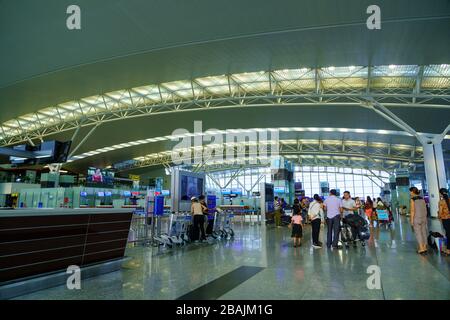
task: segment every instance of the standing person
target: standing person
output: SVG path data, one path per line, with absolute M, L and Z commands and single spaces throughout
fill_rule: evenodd
M 291 219 L 291 223 L 292 233 L 291 237 L 293 238 L 294 246 L 293 244 L 294 248 L 301 245 L 301 241 L 303 233 L 303 227 L 302 222 L 303 220 L 299 210 L 297 213 L 294 213 Z
M 193 216 L 193 239 L 194 241 L 198 241 L 198 240 L 202 241 L 206 240 L 205 234 L 204 223 L 204 218 L 203 207 L 200 203 L 198 199 L 196 197 L 192 197 L 191 200 L 191 213 Z M 199 238 L 199 234 L 200 232 L 200 236 Z
M 322 244 L 319 240 L 320 228 L 323 217 L 323 210 L 324 206 L 323 202 L 321 198 L 318 194 L 314 194 L 314 201 L 310 203 L 308 213 L 309 220 L 311 221 L 312 233 L 312 246 L 317 249 L 322 248 Z
M 275 226 L 279 228 L 281 227 L 281 204 L 280 204 L 278 196 L 275 196 L 274 201 L 274 214 Z
M 292 209 L 293 211 L 293 215 L 300 214 L 301 214 L 301 207 L 300 202 L 297 197 L 296 199 L 295 197 Z
M 199 199 L 199 203 L 200 203 L 202 207 L 202 211 L 204 215 L 204 218 L 206 226 L 205 234 L 207 235 L 211 235 L 212 233 L 213 223 L 214 221 L 209 219 L 209 210 L 206 202 L 206 198 L 204 195 L 200 195 L 198 199 Z
M 350 214 L 354 214 L 354 210 L 355 212 L 357 209 L 355 200 L 352 199 L 349 191 L 345 191 L 343 195 L 342 204 L 343 213 L 344 217 L 348 216 Z
M 380 197 L 377 198 L 376 208 L 380 210 L 385 210 L 386 208 L 386 206 Z
M 301 201 L 302 214 L 301 212 L 302 217 L 305 222 L 305 224 L 307 224 L 309 223 L 308 218 L 308 213 L 309 203 L 308 199 L 309 198 L 303 197 Z
M 354 214 L 354 211 L 357 210 L 356 202 L 351 198 L 350 193 L 349 191 L 344 191 L 344 196 L 342 200 L 342 206 L 344 218 L 351 214 Z M 356 238 L 358 231 L 356 227 L 352 226 L 351 225 L 352 238 L 353 246 L 356 247 Z
M 415 235 L 418 243 L 418 249 L 417 253 L 422 254 L 427 253 L 427 238 L 428 234 L 427 217 L 427 213 L 426 204 L 423 198 L 419 195 L 420 193 L 417 187 L 412 187 L 408 190 L 410 190 L 411 201 L 410 202 L 410 223 L 414 230 Z
M 367 197 L 364 208 L 365 213 L 367 218 L 370 223 L 370 226 L 373 227 L 373 203 L 370 197 L 368 195 Z
M 361 215 L 362 205 L 361 201 L 359 197 L 355 197 L 355 201 L 356 207 L 357 208 L 356 213 L 359 215 Z
M 445 249 L 444 253 L 448 255 L 450 254 L 449 245 L 448 243 L 450 238 L 450 203 L 448 194 L 448 190 L 444 188 L 439 189 L 440 195 L 439 209 L 438 216 L 444 228 L 447 240 L 447 245 Z
M 327 235 L 327 248 L 340 249 L 338 245 L 339 236 L 340 230 L 341 210 L 342 206 L 341 201 L 336 195 L 336 189 L 331 189 L 329 195 L 329 196 L 324 202 L 324 207 L 326 211 L 327 223 L 328 230 Z
M 281 212 L 283 216 L 284 215 L 286 207 L 287 207 L 287 203 L 284 198 L 281 198 L 280 204 L 281 208 Z

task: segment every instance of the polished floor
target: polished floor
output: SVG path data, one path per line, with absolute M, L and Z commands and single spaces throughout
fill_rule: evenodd
M 449 259 L 433 251 L 423 257 L 415 253 L 416 247 L 414 235 L 404 218 L 400 218 L 391 229 L 374 228 L 367 246 L 340 250 L 312 249 L 310 241 L 310 226 L 306 227 L 304 242 L 300 248 L 292 248 L 289 229 L 235 224 L 236 235 L 234 240 L 216 242 L 208 244 L 192 244 L 187 247 L 159 252 L 156 248 L 140 247 L 127 248 L 127 256 L 132 258 L 120 271 L 82 281 L 82 289 L 69 291 L 65 286 L 55 287 L 16 298 L 21 299 L 233 299 L 282 300 L 319 299 L 428 299 L 450 300 L 450 276 Z M 367 285 L 368 276 L 367 269 L 373 265 L 380 267 L 381 288 L 369 289 Z M 439 230 L 439 222 L 433 219 L 430 229 L 434 231 Z M 322 241 L 325 234 L 322 228 L 321 233 Z

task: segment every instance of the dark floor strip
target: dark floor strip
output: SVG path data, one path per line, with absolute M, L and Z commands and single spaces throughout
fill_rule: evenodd
M 242 283 L 255 275 L 264 269 L 263 267 L 243 266 L 238 268 L 192 291 L 178 298 L 177 300 L 213 300 L 217 299 L 221 296 L 228 292 Z

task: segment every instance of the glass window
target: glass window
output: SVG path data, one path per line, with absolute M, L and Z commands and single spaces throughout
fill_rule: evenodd
M 305 172 L 303 175 L 303 178 L 304 182 L 310 182 L 311 180 L 311 174 L 309 172 Z
M 313 196 L 315 194 L 319 194 L 320 196 L 320 190 L 319 185 L 314 185 L 311 190 L 310 196 Z
M 304 183 L 304 188 L 305 192 L 307 195 L 311 195 L 312 190 L 312 186 L 310 182 L 306 182 L 308 183 Z

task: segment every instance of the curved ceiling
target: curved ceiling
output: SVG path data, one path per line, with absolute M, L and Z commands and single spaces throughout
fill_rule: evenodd
M 448 63 L 450 28 L 450 3 L 445 0 L 422 1 L 414 0 L 379 1 L 382 20 L 382 30 L 368 30 L 366 26 L 367 7 L 373 3 L 367 0 L 349 0 L 343 5 L 333 0 L 274 1 L 242 0 L 221 1 L 201 0 L 184 1 L 180 0 L 133 0 L 77 1 L 82 13 L 82 30 L 70 31 L 65 26 L 67 2 L 63 1 L 24 1 L 2 1 L 0 13 L 0 42 L 2 46 L 0 64 L 0 106 L 7 106 L 0 116 L 0 122 L 52 105 L 100 93 L 149 84 L 213 75 L 289 68 L 361 65 L 416 64 L 420 65 Z
M 116 0 L 100 1 L 78 0 L 82 15 L 82 30 L 70 31 L 65 27 L 67 1 L 0 1 L 0 101 L 1 145 L 11 145 L 31 139 L 49 139 L 68 140 L 75 136 L 74 146 L 82 142 L 74 155 L 133 141 L 169 135 L 177 128 L 186 128 L 191 131 L 195 120 L 202 120 L 204 128 L 230 129 L 268 127 L 364 128 L 370 130 L 399 130 L 397 126 L 362 105 L 368 96 L 383 104 L 419 132 L 440 133 L 448 124 L 450 117 L 450 66 L 450 2 L 446 0 L 420 1 L 395 0 L 379 2 L 382 21 L 381 30 L 368 30 L 366 26 L 368 0 L 347 0 L 344 5 L 333 0 L 276 1 L 242 0 L 221 1 L 201 0 Z M 81 172 L 89 165 L 105 165 L 165 150 L 169 147 L 160 141 L 150 146 L 140 146 L 111 151 L 67 164 L 69 168 Z M 395 134 L 388 143 L 399 143 Z M 306 139 L 307 133 L 301 133 L 297 139 Z M 220 88 L 220 81 L 232 82 Z M 219 83 L 208 85 L 208 80 Z
M 444 113 L 450 114 L 450 64 L 423 66 L 409 65 L 329 67 L 313 69 L 309 68 L 276 70 L 214 76 L 149 85 L 100 94 L 47 107 L 2 123 L 0 127 L 0 145 L 8 145 L 31 140 L 36 138 L 41 140 L 49 135 L 88 126 L 161 114 L 179 115 L 183 112 L 192 111 L 206 111 L 228 109 L 238 112 L 243 108 L 257 107 L 262 109 L 255 111 L 264 113 L 270 107 L 279 106 L 303 107 L 307 110 L 321 106 L 334 105 L 337 112 L 334 118 L 319 117 L 315 119 L 322 123 L 341 117 L 347 118 L 346 113 L 352 106 L 355 110 L 352 114 L 353 121 L 360 121 L 360 112 L 353 107 L 360 106 L 368 107 L 368 97 L 390 107 L 402 107 L 399 113 L 416 114 L 412 107 L 427 109 L 428 121 L 414 117 L 416 130 L 431 133 L 440 133 L 448 124 Z M 217 114 L 204 113 L 207 119 Z M 223 121 L 222 125 L 234 125 L 234 119 L 229 124 Z M 437 117 L 430 117 L 434 113 Z

